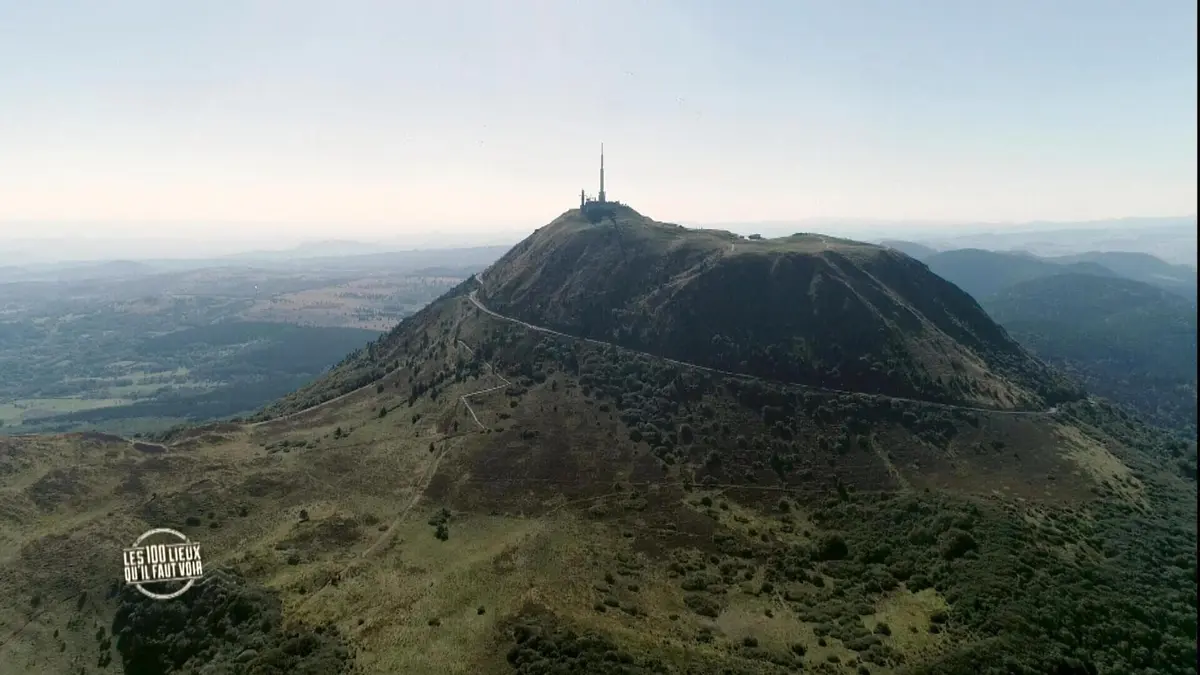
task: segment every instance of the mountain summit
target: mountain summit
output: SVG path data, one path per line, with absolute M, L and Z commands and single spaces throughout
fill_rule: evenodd
M 1013 341 L 967 294 L 929 271 L 923 264 L 893 249 L 815 234 L 799 234 L 777 239 L 746 238 L 719 230 L 696 230 L 650 220 L 628 206 L 607 204 L 603 215 L 574 208 L 535 232 L 480 275 L 479 300 L 494 311 L 558 331 L 726 371 L 817 387 L 1005 409 L 1046 407 L 1070 392 L 1062 380 Z

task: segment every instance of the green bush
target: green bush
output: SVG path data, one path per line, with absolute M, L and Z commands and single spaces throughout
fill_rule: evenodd
M 334 626 L 312 629 L 298 625 L 285 629 L 279 600 L 271 591 L 248 584 L 235 575 L 224 571 L 207 572 L 205 581 L 177 599 L 163 602 L 147 598 L 128 585 L 122 588 L 112 626 L 125 675 L 171 675 L 198 672 L 242 672 L 269 675 L 299 674 L 304 675 L 348 673 L 352 664 L 348 649 Z

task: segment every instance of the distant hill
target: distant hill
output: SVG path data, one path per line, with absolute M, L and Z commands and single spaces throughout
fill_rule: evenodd
M 937 274 L 959 286 L 976 298 L 984 298 L 1023 281 L 1064 273 L 1089 274 L 1097 276 L 1119 276 L 1161 288 L 1194 301 L 1197 296 L 1197 269 L 1191 265 L 1171 264 L 1149 254 L 1129 252 L 1108 252 L 1100 251 L 1046 258 L 1025 250 L 999 251 L 968 248 L 943 251 L 919 258 Z
M 1172 264 L 1147 253 L 1108 251 L 1094 251 L 1074 255 L 1046 258 L 1050 262 L 1061 264 L 1094 263 L 1102 266 L 1121 276 L 1168 290 L 1193 300 L 1197 298 L 1197 270 L 1195 266 L 1183 264 Z
M 910 235 L 909 238 L 945 250 L 968 248 L 995 250 L 1026 249 L 1040 256 L 1062 256 L 1097 251 L 1137 252 L 1146 253 L 1171 262 L 1195 265 L 1197 250 L 1197 222 L 1195 215 L 1183 217 L 1151 218 L 1131 218 L 1075 223 L 1045 222 L 987 226 L 988 231 L 979 231 L 984 225 L 965 226 L 923 236 Z
M 923 260 L 938 253 L 938 249 L 915 242 L 899 240 L 883 240 L 878 243 L 885 247 L 897 250 L 918 260 Z
M 326 271 L 408 273 L 434 268 L 477 271 L 492 263 L 511 247 L 494 245 L 473 247 L 343 253 L 330 250 L 321 255 L 321 248 L 305 248 L 302 256 L 292 251 L 247 253 L 215 258 L 156 259 L 127 261 L 41 263 L 27 266 L 16 265 L 0 267 L 0 282 L 55 281 L 125 278 L 132 278 L 157 273 L 172 273 L 211 269 L 251 269 L 301 272 L 314 269 Z
M 797 232 L 823 232 L 867 241 L 896 240 L 930 247 L 941 251 L 969 248 L 1001 251 L 1024 249 L 1042 257 L 1071 255 L 1094 251 L 1123 251 L 1147 253 L 1169 262 L 1196 265 L 1197 239 L 1196 216 L 1124 218 L 1088 221 L 968 222 L 819 218 L 791 221 L 761 222 L 742 222 L 707 225 L 746 234 L 756 232 L 766 236 L 783 236 Z
M 281 262 L 281 265 L 289 265 L 293 267 L 303 267 L 307 265 L 317 265 L 324 269 L 342 269 L 355 270 L 376 268 L 391 272 L 408 271 L 437 267 L 460 268 L 469 267 L 480 269 L 492 263 L 509 249 L 509 246 L 483 246 L 466 248 L 417 250 L 384 252 L 346 256 L 316 257 L 293 261 Z
M 477 246 L 473 247 L 366 252 L 318 254 L 319 249 L 307 248 L 303 256 L 292 255 L 292 251 L 242 254 L 228 257 L 227 261 L 235 260 L 244 265 L 267 269 L 280 270 L 301 269 L 316 267 L 325 270 L 378 270 L 395 273 L 435 267 L 480 269 L 493 262 L 508 250 L 510 246 Z
M 84 281 L 98 279 L 113 279 L 143 277 L 160 271 L 155 265 L 143 261 L 114 260 L 99 262 L 79 262 L 45 263 L 25 267 L 21 266 L 12 266 L 0 267 L 0 282 L 53 281 Z
M 307 241 L 288 248 L 276 250 L 256 250 L 239 252 L 222 256 L 225 261 L 254 262 L 294 260 L 309 258 L 356 256 L 373 254 L 382 251 L 394 251 L 394 247 L 386 247 L 376 242 L 365 242 L 350 240 Z
M 985 309 L 1014 337 L 1055 366 L 1081 379 L 1090 391 L 1127 405 L 1149 422 L 1195 436 L 1197 415 L 1197 316 L 1195 304 L 1165 290 L 1133 280 L 1089 275 L 1061 274 L 1021 282 L 982 302 Z
M 1067 273 L 1079 273 L 1100 276 L 1116 276 L 1115 272 L 1095 262 L 1087 261 L 1059 264 L 1027 254 L 976 249 L 958 249 L 934 254 L 922 260 L 930 270 L 939 276 L 951 282 L 977 299 L 985 298 L 1017 283 L 1048 276 Z

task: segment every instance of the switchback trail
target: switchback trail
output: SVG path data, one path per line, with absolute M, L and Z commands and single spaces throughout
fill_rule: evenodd
M 755 380 L 816 391 L 825 393 L 872 396 L 893 400 L 952 409 L 994 414 L 1001 414 L 1023 416 L 1041 416 L 1054 415 L 1057 411 L 1055 407 L 1041 411 L 1001 410 L 927 401 L 917 399 L 828 388 L 817 386 L 777 381 L 757 376 L 723 370 L 670 358 L 599 340 L 571 335 L 542 326 L 535 325 L 494 311 L 482 304 L 477 297 L 477 290 L 472 290 L 467 297 L 478 309 L 495 318 L 515 324 L 531 330 L 600 346 L 614 348 L 630 353 L 642 355 L 684 367 L 736 378 Z
M 495 376 L 503 382 L 503 384 L 480 390 L 461 396 L 460 399 L 478 426 L 482 429 L 486 431 L 487 427 L 480 421 L 473 409 L 469 403 L 468 398 L 480 395 L 511 386 L 511 382 L 504 378 L 490 363 L 484 362 Z M 474 357 L 474 350 L 461 340 L 456 341 Z

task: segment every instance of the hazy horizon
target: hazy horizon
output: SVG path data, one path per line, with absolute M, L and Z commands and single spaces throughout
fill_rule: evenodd
M 580 189 L 596 192 L 599 143 L 605 142 L 609 194 L 658 219 L 684 223 L 795 221 L 813 218 L 978 222 L 1069 221 L 1194 212 L 1196 200 L 1196 5 L 1181 1 L 967 4 L 942 0 L 903 6 L 876 0 L 851 3 L 670 1 L 393 3 L 217 2 L 194 6 L 127 0 L 115 3 L 11 3 L 0 14 L 0 60 L 25 67 L 0 69 L 0 228 L 7 235 L 79 236 L 65 224 L 104 223 L 104 237 L 162 236 L 165 226 L 189 236 L 220 227 L 224 238 L 352 238 L 412 235 L 431 229 L 517 230 L 542 223 L 576 203 Z
M 484 225 L 438 224 L 434 225 L 380 226 L 364 232 L 356 230 L 352 224 L 224 221 L 200 222 L 178 221 L 150 221 L 115 223 L 108 221 L 0 221 L 0 241 L 65 239 L 128 240 L 147 238 L 178 241 L 231 241 L 240 246 L 257 242 L 277 248 L 323 242 L 424 241 L 446 236 L 453 239 L 486 241 L 499 236 L 513 235 L 523 237 L 572 208 L 567 206 L 556 212 L 544 214 L 540 220 L 517 223 L 503 222 Z M 800 225 L 829 227 L 831 232 L 938 234 L 955 232 L 1017 231 L 1047 228 L 1075 229 L 1098 225 L 1109 228 L 1120 222 L 1132 222 L 1137 227 L 1156 227 L 1181 221 L 1197 221 L 1196 213 L 1162 215 L 1142 214 L 1082 220 L 1057 220 L 1037 219 L 1012 221 L 904 219 L 819 216 L 760 220 L 682 221 L 664 214 L 648 213 L 631 204 L 634 209 L 651 218 L 692 228 L 711 228 Z M 268 228 L 268 236 L 259 228 Z
M 37 265 L 70 262 L 92 262 L 118 260 L 203 259 L 262 253 L 291 253 L 303 257 L 353 255 L 378 252 L 512 246 L 549 221 L 550 217 L 521 227 L 463 228 L 444 227 L 359 237 L 334 227 L 310 237 L 283 236 L 261 237 L 236 224 L 223 228 L 210 228 L 209 234 L 175 234 L 158 227 L 155 234 L 119 236 L 89 229 L 80 223 L 77 235 L 57 235 L 40 230 L 24 236 L 0 227 L 0 266 Z M 1095 221 L 938 223 L 931 221 L 906 221 L 824 218 L 747 222 L 703 223 L 677 223 L 687 227 L 722 229 L 744 235 L 785 236 L 799 232 L 816 232 L 866 241 L 903 240 L 955 247 L 953 242 L 991 235 L 1035 241 L 1044 235 L 1057 237 L 1067 233 L 1080 244 L 1086 242 L 1088 233 L 1104 233 L 1102 249 L 1147 251 L 1166 260 L 1194 262 L 1196 215 L 1168 217 L 1136 217 Z M 1127 237 L 1157 239 L 1153 245 L 1136 245 Z M 1186 251 L 1178 250 L 1181 235 L 1185 242 Z M 1128 242 L 1114 249 L 1112 241 Z

